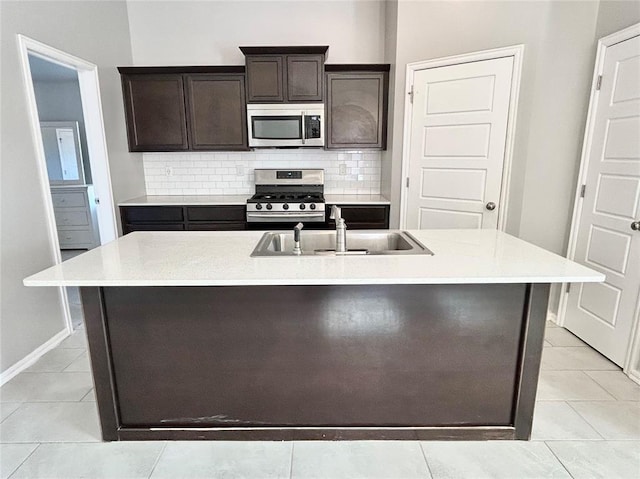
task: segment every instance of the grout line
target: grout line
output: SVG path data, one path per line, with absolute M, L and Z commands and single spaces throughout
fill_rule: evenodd
M 76 402 L 83 402 L 84 399 L 91 394 L 92 391 L 94 391 L 94 388 L 92 388 L 78 401 Z M 93 402 L 92 400 L 91 402 Z
M 566 402 L 573 411 L 582 419 L 595 431 L 598 436 L 602 437 L 603 440 L 608 440 L 608 439 L 604 437 L 596 427 L 585 417 L 576 409 L 572 406 L 571 401 L 567 400 Z
M 31 452 L 11 473 L 7 478 L 9 479 L 14 476 L 14 475 L 26 462 L 35 452 L 41 445 L 41 443 L 35 443 L 37 444 L 35 448 Z
M 6 416 L 0 423 L 0 424 L 7 420 L 10 417 L 17 411 L 21 408 L 23 404 L 26 404 L 23 402 L 15 402 L 12 404 L 19 404 L 19 406 L 13 411 Z M 12 402 L 7 402 L 7 404 L 10 404 Z M 0 405 L 1 407 L 1 402 Z
M 426 465 L 428 473 L 429 473 L 429 477 L 432 478 L 434 477 L 429 464 L 428 460 L 426 456 L 426 453 L 423 447 L 422 441 L 418 441 L 418 444 L 422 453 L 422 455 Z
M 289 477 L 291 479 L 293 478 L 293 467 L 294 453 L 295 441 L 292 441 L 291 444 L 290 464 L 290 468 Z
M 152 476 L 166 448 L 169 442 L 165 441 L 161 450 L 157 457 L 149 474 L 148 478 L 150 479 Z
M 571 478 L 575 478 L 574 477 L 569 470 L 562 461 L 555 453 L 552 449 L 546 442 L 547 441 L 543 441 L 543 442 L 547 448 L 556 459 L 561 465 Z

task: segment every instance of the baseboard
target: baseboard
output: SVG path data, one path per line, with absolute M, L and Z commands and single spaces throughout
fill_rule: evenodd
M 553 312 L 549 311 L 547 311 L 547 313 L 546 320 L 552 322 L 557 325 L 557 314 Z
M 19 361 L 11 366 L 0 374 L 0 386 L 1 386 L 32 365 L 45 354 L 57 346 L 71 334 L 67 329 L 64 329 Z

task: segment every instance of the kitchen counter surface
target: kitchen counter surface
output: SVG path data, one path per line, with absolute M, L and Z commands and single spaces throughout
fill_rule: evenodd
M 156 206 L 179 205 L 195 206 L 233 205 L 244 205 L 251 195 L 167 195 L 163 196 L 157 195 L 147 195 L 119 202 L 119 206 Z M 352 205 L 359 204 L 365 205 L 390 204 L 390 201 L 381 195 L 346 195 L 325 194 L 325 200 L 327 204 L 348 204 Z
M 168 206 L 179 205 L 196 206 L 200 205 L 204 206 L 211 205 L 245 205 L 247 200 L 252 195 L 150 195 L 148 196 L 142 196 L 120 202 L 118 206 Z
M 325 285 L 348 284 L 442 284 L 599 282 L 604 280 L 604 275 L 509 235 L 493 230 L 410 230 L 435 255 L 359 256 L 249 257 L 264 232 L 255 231 L 217 232 L 136 232 L 24 279 L 25 286 L 221 286 L 244 285 Z

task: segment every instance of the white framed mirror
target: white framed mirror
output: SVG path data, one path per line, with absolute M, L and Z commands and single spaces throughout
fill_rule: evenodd
M 50 185 L 76 185 L 85 184 L 85 177 L 80 142 L 78 123 L 73 121 L 57 121 L 53 122 L 44 122 L 40 123 Z

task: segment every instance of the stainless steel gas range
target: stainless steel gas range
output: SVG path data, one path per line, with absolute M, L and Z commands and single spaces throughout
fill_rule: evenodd
M 325 223 L 324 178 L 324 169 L 297 169 L 293 170 L 275 169 L 255 169 L 255 176 L 256 191 L 254 196 L 247 200 L 247 223 L 291 223 L 298 222 Z

